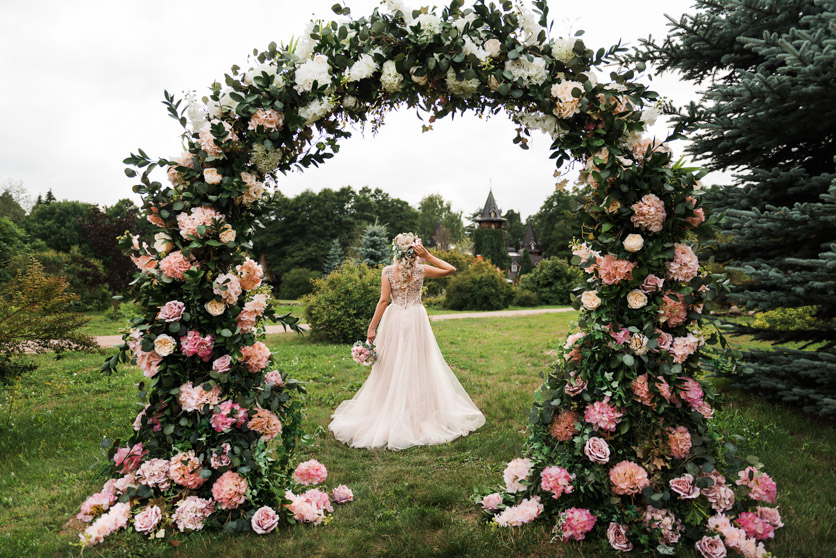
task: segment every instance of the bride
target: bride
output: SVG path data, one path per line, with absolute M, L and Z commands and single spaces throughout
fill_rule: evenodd
M 335 411 L 329 427 L 337 439 L 353 447 L 401 449 L 419 445 L 441 444 L 474 431 L 485 423 L 485 417 L 474 404 L 445 361 L 433 334 L 426 311 L 421 302 L 423 279 L 452 275 L 456 270 L 452 265 L 431 255 L 414 235 L 403 233 L 393 240 L 394 264 L 383 268 L 381 292 L 367 335 L 369 341 L 377 341 L 378 360 L 373 364 L 369 377 L 353 398 L 342 402 Z M 431 264 L 426 266 L 418 262 L 419 256 Z

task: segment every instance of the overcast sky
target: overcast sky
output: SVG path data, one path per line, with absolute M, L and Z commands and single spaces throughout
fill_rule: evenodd
M 168 0 L 118 1 L 4 0 L 0 5 L 0 72 L 4 77 L 0 95 L 3 134 L 0 143 L 0 182 L 21 179 L 33 197 L 52 189 L 56 197 L 109 205 L 126 196 L 137 200 L 130 188 L 134 181 L 124 176 L 121 160 L 140 146 L 151 156 L 174 156 L 180 152 L 179 125 L 167 116 L 161 102 L 164 89 L 177 94 L 194 89 L 201 95 L 234 64 L 244 65 L 253 48 L 264 49 L 270 41 L 285 42 L 301 32 L 309 18 L 331 18 L 333 0 Z M 538 133 L 526 152 L 513 145 L 514 125 L 503 115 L 486 122 L 472 116 L 437 122 L 434 131 L 422 135 L 420 122 L 413 111 L 405 110 L 388 115 L 386 124 L 377 136 L 355 134 L 326 166 L 279 178 L 282 192 L 291 196 L 306 189 L 370 185 L 415 204 L 425 195 L 439 192 L 467 214 L 482 204 L 491 185 L 500 207 L 532 215 L 554 189 L 553 166 L 548 157 L 549 138 Z M 620 0 L 550 3 L 556 37 L 583 28 L 586 45 L 596 49 L 619 41 L 634 45 L 641 36 L 666 34 L 666 13 L 676 17 L 689 9 L 693 0 L 645 0 L 626 4 Z M 654 89 L 680 105 L 696 98 L 694 87 L 669 75 L 655 81 Z M 375 0 L 347 0 L 355 17 L 367 14 L 380 3 Z M 419 7 L 428 3 L 406 0 L 409 6 Z

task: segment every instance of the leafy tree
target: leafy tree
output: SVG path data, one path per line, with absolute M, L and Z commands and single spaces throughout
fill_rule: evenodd
M 57 200 L 53 193 L 51 189 L 49 189 L 43 201 L 44 204 L 50 204 L 57 201 Z
M 360 247 L 358 253 L 360 260 L 368 265 L 373 266 L 389 263 L 392 258 L 391 251 L 391 245 L 386 227 L 382 225 L 374 224 L 368 226 L 362 238 Z
M 14 276 L 7 268 L 12 258 L 21 255 L 26 249 L 26 233 L 12 221 L 5 217 L 0 217 L 0 283 L 4 283 Z
M 814 0 L 723 2 L 696 0 L 695 11 L 670 24 L 672 31 L 663 41 L 645 40 L 638 57 L 656 64 L 659 71 L 676 71 L 705 90 L 702 99 L 677 119 L 682 123 L 698 125 L 699 133 L 692 136 L 691 153 L 707 161 L 708 170 L 739 169 L 734 185 L 720 189 L 707 201 L 726 212 L 721 233 L 731 240 L 717 244 L 715 258 L 729 263 L 728 269 L 745 276 L 745 281 L 733 288 L 732 300 L 758 310 L 815 306 L 817 320 L 807 327 L 784 330 L 756 324 L 735 326 L 735 331 L 780 344 L 793 340 L 805 347 L 818 343 L 816 352 L 780 348 L 770 351 L 749 351 L 744 356 L 754 373 L 740 376 L 741 386 L 827 416 L 836 416 L 836 278 L 836 165 L 832 154 L 836 130 L 832 83 L 836 82 L 836 56 L 833 49 L 836 19 L 832 1 Z
M 103 211 L 96 206 L 91 208 L 82 227 L 86 234 L 88 244 L 95 256 L 102 261 L 104 272 L 104 279 L 111 294 L 120 295 L 127 291 L 136 268 L 130 258 L 125 255 L 119 247 L 116 239 L 127 231 L 134 230 L 138 220 L 135 205 L 129 200 L 122 200 L 115 205 Z M 112 299 L 114 314 L 118 311 L 118 299 Z
M 88 320 L 82 315 L 67 310 L 77 301 L 77 296 L 71 292 L 65 279 L 48 275 L 37 260 L 29 259 L 21 268 L 12 280 L 0 285 L 0 381 L 9 381 L 33 366 L 19 362 L 18 357 L 27 351 L 41 352 L 75 350 L 93 351 L 98 348 L 92 338 L 78 331 Z
M 322 267 L 325 274 L 330 274 L 345 260 L 343 250 L 338 239 L 334 239 L 329 250 Z
M 423 239 L 432 239 L 436 231 L 436 226 L 439 222 L 450 231 L 450 236 L 454 243 L 465 236 L 462 212 L 453 212 L 450 201 L 445 201 L 441 194 L 432 194 L 425 197 L 420 201 L 418 209 L 418 220 L 416 233 Z
M 508 210 L 502 215 L 508 220 L 505 224 L 508 240 L 508 245 L 516 247 L 522 240 L 525 234 L 525 224 L 522 220 L 520 213 L 514 210 Z
M 398 198 L 393 198 L 379 188 L 372 189 L 366 186 L 357 192 L 352 203 L 351 208 L 356 221 L 361 225 L 370 224 L 377 222 L 382 223 L 386 228 L 388 239 L 392 238 L 401 232 L 416 230 L 418 225 L 418 211 L 407 202 Z
M 282 277 L 281 284 L 278 293 L 279 299 L 292 300 L 297 299 L 309 293 L 313 290 L 313 280 L 320 278 L 323 275 L 318 271 L 302 268 L 295 268 L 287 273 Z
M 75 294 L 75 299 L 71 304 L 71 310 L 77 311 L 94 310 L 103 310 L 111 304 L 111 295 L 107 287 L 104 267 L 99 260 L 87 257 L 75 246 L 68 252 L 61 252 L 50 249 L 43 250 L 21 255 L 12 259 L 9 267 L 10 271 L 17 273 L 26 269 L 32 259 L 36 260 L 45 274 L 51 277 L 63 278 L 67 283 L 71 292 Z
M 72 246 L 77 246 L 85 254 L 89 256 L 96 256 L 87 240 L 87 235 L 81 226 L 86 220 L 93 206 L 89 204 L 76 201 L 51 201 L 34 207 L 24 222 L 24 227 L 31 239 L 42 241 L 51 249 L 63 252 L 69 252 Z
M 18 224 L 25 218 L 26 214 L 31 208 L 33 204 L 30 196 L 24 187 L 22 182 L 11 179 L 7 179 L 0 189 L 0 217 L 5 217 Z
M 429 249 L 430 253 L 454 266 L 457 274 L 461 273 L 465 271 L 478 261 L 471 253 L 456 250 L 448 251 L 443 251 L 436 248 Z M 424 288 L 428 296 L 438 296 L 444 292 L 453 276 L 446 276 L 448 277 L 435 278 L 424 283 Z
M 528 248 L 524 248 L 521 254 L 521 261 L 519 275 L 521 277 L 526 274 L 530 273 L 534 269 L 534 265 L 532 264 L 531 257 L 527 249 Z
M 571 251 L 569 245 L 580 229 L 579 221 L 574 212 L 583 204 L 584 191 L 579 189 L 567 191 L 563 190 L 555 190 L 545 201 L 538 212 L 530 218 L 545 256 L 559 257 L 567 259 L 571 258 Z
M 550 305 L 569 304 L 571 300 L 570 296 L 574 288 L 583 285 L 583 277 L 577 267 L 570 266 L 563 258 L 547 258 L 540 261 L 533 271 L 523 276 L 520 280 L 519 286 L 520 290 L 527 290 L 536 294 L 541 303 Z
M 502 229 L 486 229 L 480 228 L 474 230 L 474 254 L 482 256 L 501 269 L 506 269 L 510 264 L 510 257 L 507 250 L 506 231 Z

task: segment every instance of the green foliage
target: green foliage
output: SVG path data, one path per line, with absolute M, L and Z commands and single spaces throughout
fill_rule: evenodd
M 503 217 L 507 220 L 505 224 L 505 228 L 507 232 L 508 244 L 510 246 L 517 246 L 522 240 L 525 234 L 525 224 L 522 220 L 521 214 L 513 209 L 511 209 L 504 212 Z
M 21 254 L 26 251 L 26 242 L 27 238 L 25 232 L 13 222 L 9 219 L 5 217 L 0 217 L 0 283 L 3 283 L 11 279 L 13 275 L 7 268 L 12 258 Z
M 474 230 L 474 253 L 482 256 L 501 269 L 506 269 L 510 264 L 510 257 L 507 251 L 506 231 L 502 229 L 496 229 L 478 228 Z
M 70 308 L 75 311 L 94 310 L 101 310 L 108 307 L 111 301 L 111 294 L 107 287 L 105 271 L 103 265 L 99 260 L 85 256 L 77 247 L 73 247 L 67 253 L 49 249 L 36 251 L 29 254 L 13 258 L 9 268 L 15 270 L 26 269 L 30 257 L 38 261 L 47 275 L 51 277 L 62 278 L 68 283 L 70 292 L 75 293 L 76 297 L 70 304 Z
M 477 261 L 467 269 L 452 276 L 446 290 L 444 306 L 449 309 L 458 310 L 499 310 L 507 307 L 513 297 L 513 291 L 511 285 L 506 281 L 504 272 L 489 262 L 483 262 Z
M 760 329 L 770 329 L 782 331 L 805 330 L 819 328 L 823 325 L 822 320 L 816 317 L 817 309 L 814 305 L 792 308 L 779 308 L 769 311 L 756 313 L 753 326 Z
M 322 265 L 323 269 L 326 274 L 329 274 L 335 270 L 345 259 L 342 247 L 337 239 L 334 239 Z
M 363 235 L 358 253 L 360 260 L 364 263 L 371 266 L 375 266 L 389 263 L 392 259 L 391 246 L 391 242 L 385 226 L 376 224 L 372 224 L 367 227 Z
M 527 248 L 524 248 L 521 255 L 520 269 L 518 273 L 518 277 L 520 277 L 531 272 L 534 268 L 534 264 L 532 264 L 531 256 Z
M 379 188 L 372 189 L 365 185 L 357 191 L 350 208 L 359 226 L 380 222 L 386 227 L 387 231 L 386 237 L 390 239 L 402 232 L 417 229 L 418 211 L 407 202 L 398 198 L 394 198 Z
M 515 306 L 530 307 L 542 305 L 542 302 L 538 296 L 533 290 L 516 287 L 514 290 L 514 299 L 513 303 Z
M 451 264 L 456 269 L 458 274 L 465 271 L 478 261 L 472 254 L 461 252 L 457 250 L 447 251 L 433 249 L 429 249 L 431 254 Z M 442 296 L 450 281 L 455 275 L 437 278 L 424 282 L 424 287 L 426 294 L 432 297 Z
M 313 291 L 301 300 L 306 305 L 305 317 L 311 328 L 312 334 L 319 339 L 345 343 L 355 341 L 364 337 L 379 297 L 381 285 L 381 268 L 371 267 L 365 264 L 348 260 L 327 276 L 313 281 Z
M 532 272 L 521 277 L 519 284 L 520 291 L 530 291 L 536 294 L 542 304 L 553 305 L 570 304 L 572 291 L 583 284 L 583 277 L 581 272 L 575 267 L 568 265 L 562 258 L 545 258 L 536 265 Z
M 296 268 L 291 270 L 282 277 L 278 295 L 279 299 L 292 300 L 297 299 L 309 293 L 313 290 L 313 281 L 323 276 L 320 272 L 304 268 Z
M 0 190 L 0 218 L 6 218 L 17 224 L 21 224 L 25 217 L 27 212 L 32 205 L 31 198 L 21 182 L 10 179 L 7 179 Z
M 569 190 L 556 190 L 546 199 L 538 212 L 530 218 L 545 256 L 550 257 L 559 257 L 567 259 L 571 256 L 570 244 L 573 238 L 579 235 L 580 223 L 575 212 L 584 202 L 585 189 L 573 189 Z
M 444 199 L 441 194 L 432 194 L 425 197 L 420 201 L 418 209 L 418 220 L 416 232 L 427 245 L 436 233 L 436 227 L 439 222 L 450 237 L 444 239 L 445 243 L 455 243 L 464 237 L 464 225 L 462 219 L 462 213 L 453 211 L 450 202 Z M 409 229 L 403 228 L 398 232 L 404 232 Z
M 30 214 L 24 221 L 24 227 L 31 239 L 43 241 L 48 248 L 61 252 L 69 252 L 72 247 L 76 245 L 86 256 L 95 256 L 95 252 L 91 249 L 87 240 L 87 236 L 82 228 L 93 206 L 89 204 L 75 201 L 53 201 L 34 206 Z

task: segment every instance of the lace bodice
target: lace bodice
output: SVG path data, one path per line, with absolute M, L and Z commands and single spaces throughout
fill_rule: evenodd
M 383 269 L 383 276 L 388 278 L 391 288 L 391 296 L 393 303 L 401 306 L 405 306 L 413 304 L 421 304 L 421 297 L 424 275 L 424 266 L 421 264 L 416 264 L 410 282 L 405 285 L 401 285 L 401 280 L 400 275 L 397 269 L 394 265 L 388 266 Z

